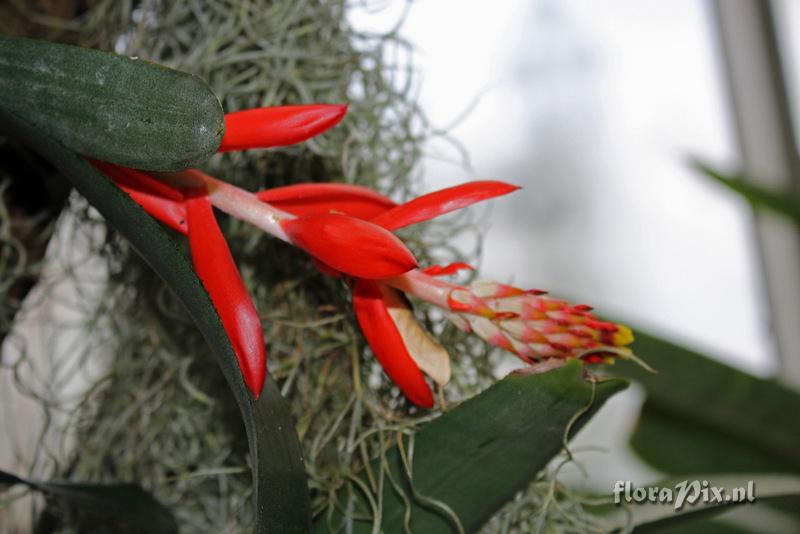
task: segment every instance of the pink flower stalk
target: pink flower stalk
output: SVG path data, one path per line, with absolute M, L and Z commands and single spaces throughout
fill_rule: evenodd
M 472 267 L 461 263 L 417 269 L 417 261 L 392 231 L 516 190 L 517 186 L 495 181 L 476 181 L 430 193 L 400 205 L 368 188 L 343 184 L 301 184 L 250 193 L 194 169 L 159 175 L 159 179 L 141 172 L 95 161 L 98 166 L 151 215 L 177 231 L 189 236 L 193 260 L 236 351 L 246 384 L 257 398 L 266 370 L 260 321 L 249 299 L 214 218 L 211 205 L 309 253 L 322 273 L 346 278 L 353 290 L 353 307 L 364 336 L 389 377 L 414 404 L 430 408 L 435 404 L 425 373 L 441 386 L 450 381 L 450 355 L 415 320 L 407 294 L 443 309 L 454 325 L 514 354 L 529 364 L 561 362 L 573 356 L 587 363 L 612 363 L 615 357 L 635 358 L 627 347 L 634 339 L 628 327 L 598 320 L 586 305 L 574 305 L 547 297 L 542 290 L 526 290 L 495 282 L 479 281 L 463 287 L 438 278 Z M 229 121 L 225 150 L 259 145 L 254 138 L 272 146 L 287 140 L 304 139 L 308 130 L 340 121 L 333 107 L 307 106 L 293 120 L 284 107 L 273 111 L 244 112 Z M 242 128 L 240 121 L 258 116 L 290 129 L 285 138 L 267 128 Z M 319 112 L 315 120 L 303 114 Z
M 466 287 L 443 283 L 424 276 L 408 276 L 394 282 L 411 294 L 434 300 L 442 307 L 449 310 L 448 319 L 463 331 L 477 335 L 493 345 L 513 353 L 527 363 L 534 364 L 550 359 L 580 358 L 587 363 L 612 363 L 615 357 L 632 358 L 632 353 L 627 347 L 633 340 L 632 331 L 626 326 L 599 320 L 591 312 L 591 307 L 582 304 L 574 305 L 562 300 L 550 298 L 541 289 L 525 290 L 501 283 L 479 280 Z M 446 293 L 446 306 L 442 297 Z

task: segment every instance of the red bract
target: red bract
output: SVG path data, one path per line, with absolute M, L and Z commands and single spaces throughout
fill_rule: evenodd
M 444 266 L 434 265 L 421 269 L 421 272 L 431 276 L 444 276 L 451 275 L 463 270 L 475 270 L 472 266 L 463 262 L 455 262 Z
M 189 241 L 194 265 L 198 276 L 207 290 L 231 342 L 242 372 L 245 384 L 257 400 L 260 394 L 266 377 L 266 354 L 260 318 L 249 296 L 214 216 L 211 204 L 205 191 L 194 191 L 187 194 L 185 202 L 188 218 Z
M 431 219 L 444 214 L 463 208 L 480 201 L 511 193 L 520 187 L 500 181 L 475 181 L 444 189 L 423 195 L 403 204 L 398 204 L 366 187 L 344 184 L 301 184 L 264 190 L 257 193 L 258 198 L 288 212 L 298 215 L 340 213 L 367 220 L 388 230 L 394 230 Z
M 259 199 L 283 210 L 298 216 L 302 216 L 335 212 L 362 219 L 368 220 L 397 205 L 392 200 L 366 187 L 348 184 L 328 183 L 306 183 L 268 189 L 255 193 Z
M 332 268 L 358 278 L 373 279 L 388 278 L 402 274 L 416 267 L 417 263 L 412 254 L 398 238 L 383 228 L 365 221 L 344 215 L 336 214 L 322 214 L 283 220 L 282 227 L 293 243 Z
M 304 141 L 325 131 L 339 123 L 347 112 L 347 105 L 314 104 L 310 105 L 283 106 L 259 108 L 229 113 L 225 115 L 226 130 L 218 151 L 223 152 L 256 148 L 265 148 L 290 145 Z
M 140 171 L 98 161 L 92 161 L 93 165 L 108 176 L 150 215 L 179 232 L 185 235 L 187 234 L 186 213 L 182 194 L 178 191 Z
M 353 262 L 363 270 L 366 257 L 356 248 L 365 244 L 358 229 L 337 225 L 336 234 L 323 232 L 314 217 L 332 217 L 330 213 L 341 213 L 363 219 L 386 230 L 393 230 L 438 216 L 486 199 L 507 194 L 517 189 L 515 185 L 494 181 L 476 181 L 427 194 L 400 205 L 364 187 L 339 184 L 303 184 L 268 190 L 257 193 L 259 199 L 281 209 L 302 217 L 293 221 L 287 221 L 282 225 L 294 242 L 315 256 L 315 266 L 325 274 L 336 276 L 340 270 L 358 278 L 386 278 L 372 270 L 369 276 L 360 275 L 351 265 L 347 269 L 340 267 L 344 261 Z M 354 304 L 359 322 L 366 338 L 386 372 L 413 403 L 427 407 L 432 406 L 433 400 L 420 368 L 413 358 L 387 308 L 387 303 L 381 285 L 357 279 Z M 434 266 L 427 269 L 425 274 L 436 275 L 451 274 L 471 266 L 461 263 L 455 263 L 443 267 Z M 416 328 L 416 342 L 428 336 L 413 318 L 413 314 L 407 314 L 404 329 Z M 440 350 L 442 354 L 433 360 L 448 360 L 446 352 L 431 340 L 425 345 L 424 352 L 431 355 Z M 309 248 L 310 243 L 298 241 L 297 229 L 291 227 L 304 225 L 304 239 L 315 239 L 316 251 Z M 320 255 L 320 246 L 335 252 L 327 260 Z M 425 367 L 428 373 L 435 368 L 435 362 L 432 367 Z
M 372 222 L 389 230 L 394 230 L 431 219 L 436 217 L 465 207 L 480 201 L 508 194 L 520 188 L 517 186 L 497 181 L 475 181 L 444 189 L 424 195 L 386 211 L 372 219 Z
M 422 373 L 411 357 L 397 328 L 389 313 L 379 285 L 370 280 L 357 280 L 353 294 L 353 304 L 357 319 L 367 341 L 389 377 L 413 403 L 428 408 L 433 407 L 434 399 Z

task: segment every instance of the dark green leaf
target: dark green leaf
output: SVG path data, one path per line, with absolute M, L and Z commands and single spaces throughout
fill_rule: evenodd
M 273 381 L 269 378 L 259 399 L 254 402 L 243 381 L 235 355 L 215 309 L 191 265 L 166 232 L 123 192 L 85 160 L 61 144 L 42 135 L 36 127 L 12 115 L 4 114 L 0 107 L 0 124 L 10 125 L 14 133 L 34 147 L 68 178 L 79 192 L 119 231 L 126 237 L 137 251 L 165 281 L 185 306 L 213 351 L 238 403 L 248 435 L 255 490 L 257 532 L 304 532 L 310 527 L 310 505 L 303 457 L 290 412 Z
M 648 392 L 641 419 L 632 439 L 633 447 L 642 458 L 662 471 L 674 474 L 698 472 L 742 472 L 755 470 L 774 472 L 800 472 L 800 394 L 773 381 L 758 378 L 676 345 L 637 331 L 634 349 L 640 357 L 657 370 L 657 374 L 649 373 L 629 363 L 620 363 L 617 371 L 640 381 Z
M 50 499 L 69 509 L 73 515 L 79 518 L 81 530 L 91 527 L 101 527 L 117 532 L 135 532 L 159 534 L 177 533 L 178 528 L 174 518 L 168 509 L 136 484 L 103 484 L 75 483 L 67 481 L 38 481 L 22 478 L 0 470 L 0 484 L 7 485 L 23 484 L 46 495 Z
M 696 474 L 689 476 L 670 479 L 655 485 L 659 488 L 675 488 L 677 484 L 683 481 L 708 481 L 709 485 L 725 489 L 726 495 L 732 495 L 732 489 L 746 487 L 747 481 L 753 481 L 755 501 L 731 502 L 704 501 L 701 497 L 693 504 L 686 503 L 677 511 L 674 503 L 633 503 L 625 507 L 620 506 L 606 517 L 610 530 L 627 530 L 634 526 L 636 533 L 663 531 L 668 532 L 676 532 L 678 527 L 688 521 L 692 521 L 729 511 L 735 507 L 752 506 L 753 502 L 766 503 L 792 496 L 800 496 L 800 477 L 785 475 L 753 474 L 724 475 L 714 474 Z M 677 491 L 672 496 L 677 499 Z
M 412 467 L 413 491 L 403 468 L 403 457 L 397 447 L 387 453 L 388 471 L 412 500 L 410 525 L 412 532 L 447 532 L 456 530 L 444 507 L 434 504 L 430 499 L 442 503 L 458 517 L 466 532 L 474 532 L 517 492 L 526 486 L 562 448 L 566 431 L 571 420 L 580 414 L 570 430 L 577 431 L 611 395 L 626 387 L 626 381 L 615 379 L 603 381 L 595 386 L 583 379 L 583 367 L 576 360 L 561 368 L 543 374 L 526 376 L 511 375 L 475 397 L 466 401 L 421 429 L 413 438 L 413 457 L 409 458 Z M 403 532 L 406 505 L 387 481 L 384 487 L 381 527 L 384 532 Z M 340 511 L 351 509 L 362 516 L 370 513 L 360 493 L 352 494 L 355 502 L 349 504 L 347 491 L 340 493 Z M 331 525 L 336 531 L 346 521 L 342 514 L 332 518 L 318 517 L 314 529 L 323 533 Z M 373 526 L 371 521 L 355 521 L 352 532 L 369 532 Z M 411 443 L 406 438 L 403 449 L 409 454 Z M 377 473 L 380 469 L 377 461 L 371 468 Z M 362 476 L 363 484 L 369 484 L 366 477 Z
M 57 139 L 71 150 L 94 158 L 131 167 L 153 170 L 179 170 L 203 160 L 216 152 L 224 132 L 224 119 L 219 101 L 204 82 L 196 77 L 145 61 L 95 50 L 29 39 L 0 36 L 0 107 L 27 121 L 42 134 Z
M 631 445 L 636 453 L 648 463 L 666 472 L 676 474 L 697 472 L 702 469 L 715 472 L 752 472 L 757 470 L 767 472 L 778 472 L 797 471 L 796 467 L 780 458 L 770 454 L 758 443 L 751 439 L 739 440 L 724 428 L 716 428 L 696 420 L 678 416 L 674 413 L 664 412 L 654 403 L 647 402 L 643 407 L 636 430 L 631 438 Z M 686 454 L 686 450 L 691 450 L 691 454 Z

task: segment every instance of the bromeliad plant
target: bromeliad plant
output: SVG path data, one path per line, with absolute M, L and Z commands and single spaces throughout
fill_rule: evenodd
M 353 308 L 364 336 L 389 377 L 414 404 L 431 409 L 435 400 L 423 372 L 442 386 L 450 380 L 449 354 L 415 321 L 407 295 L 415 297 L 444 310 L 449 320 L 463 331 L 470 332 L 534 365 L 534 370 L 561 366 L 568 358 L 577 358 L 589 364 L 613 362 L 615 357 L 634 358 L 627 346 L 634 339 L 628 327 L 596 319 L 587 305 L 575 305 L 548 297 L 544 291 L 479 280 L 466 287 L 439 279 L 472 267 L 462 263 L 420 268 L 410 250 L 391 232 L 488 199 L 508 194 L 519 188 L 500 181 L 475 181 L 427 194 L 400 205 L 368 188 L 343 184 L 299 184 L 251 193 L 194 169 L 158 175 L 95 160 L 95 164 L 153 217 L 188 237 L 193 263 L 216 308 L 233 345 L 247 387 L 256 399 L 260 395 L 266 375 L 266 355 L 260 317 L 249 297 L 213 213 L 213 206 L 309 253 L 315 265 L 324 274 L 343 278 L 352 289 Z M 286 146 L 322 133 L 343 119 L 347 107 L 335 105 L 306 105 L 256 109 L 225 115 L 226 130 L 219 151 Z
M 218 99 L 200 79 L 133 58 L 28 40 L 0 37 L 0 126 L 11 138 L 27 143 L 53 164 L 136 249 L 184 304 L 214 353 L 238 404 L 246 428 L 257 532 L 299 532 L 314 531 L 474 532 L 502 522 L 504 529 L 573 531 L 627 531 L 634 526 L 656 526 L 652 507 L 619 510 L 602 520 L 588 517 L 576 500 L 558 503 L 559 486 L 554 480 L 542 496 L 534 486 L 567 440 L 610 396 L 624 387 L 623 380 L 586 379 L 581 365 L 635 358 L 626 347 L 633 338 L 628 328 L 596 319 L 590 308 L 549 298 L 544 292 L 484 281 L 461 286 L 441 279 L 472 267 L 462 264 L 420 266 L 393 231 L 517 189 L 501 182 L 474 182 L 430 194 L 400 205 L 371 189 L 341 184 L 303 184 L 249 193 L 191 168 L 214 153 L 297 143 L 325 131 L 343 119 L 345 106 L 318 105 L 265 108 L 224 115 Z M 338 453 L 362 452 L 338 469 L 342 454 L 315 455 L 322 446 L 301 431 L 312 452 L 304 459 L 293 420 L 274 381 L 266 375 L 266 352 L 261 318 L 249 296 L 213 213 L 216 207 L 308 252 L 319 270 L 349 285 L 357 321 L 383 368 L 413 403 L 428 407 L 435 402 L 424 373 L 441 385 L 450 378 L 449 354 L 415 321 L 409 297 L 437 306 L 458 327 L 519 356 L 532 370 L 510 376 L 432 420 L 411 412 L 412 426 L 396 425 L 398 413 L 381 414 L 357 387 L 344 402 L 330 402 L 336 411 L 332 427 L 323 421 L 320 435 L 335 444 Z M 642 334 L 639 347 L 662 372 L 655 376 L 623 364 L 619 370 L 641 380 L 650 392 L 633 440 L 634 449 L 650 463 L 685 480 L 699 466 L 703 473 L 749 470 L 797 472 L 796 437 L 779 418 L 799 411 L 774 409 L 800 403 L 796 393 Z M 150 532 L 174 532 L 178 526 L 170 511 L 131 484 L 86 483 L 93 478 L 115 478 L 115 456 L 126 447 L 115 441 L 95 462 L 110 466 L 111 477 L 87 475 L 68 461 L 70 481 L 50 482 L 0 471 L 0 486 L 27 486 L 96 514 L 90 521 Z M 793 476 L 747 476 L 758 481 L 759 501 L 800 493 L 800 480 Z M 163 224 L 188 238 L 194 269 L 166 235 L 128 196 Z M 750 200 L 776 208 L 787 206 L 783 199 L 748 190 Z M 159 426 L 146 408 L 149 431 L 169 439 L 173 425 Z M 168 492 L 178 486 L 144 475 L 150 490 Z M 259 24 L 231 24 L 235 46 L 243 42 L 235 32 L 246 26 L 253 40 Z M 191 9 L 209 32 L 214 26 L 199 4 Z M 670 506 L 660 512 L 665 525 L 675 527 L 676 512 Z M 139 407 L 140 382 L 121 372 L 120 381 L 132 383 Z M 237 15 L 248 18 L 261 11 L 255 1 Z M 333 378 L 318 383 L 328 391 L 347 383 Z M 721 446 L 739 445 L 740 454 L 716 455 Z M 130 397 L 111 386 L 108 391 L 128 406 Z M 128 452 L 136 463 L 148 441 Z M 209 496 L 194 485 L 186 491 L 202 496 L 204 509 Z M 96 450 L 83 444 L 78 454 L 94 457 Z M 205 463 L 191 460 L 191 479 Z M 153 457 L 174 459 L 155 446 Z M 307 473 L 315 478 L 310 503 Z M 800 212 L 791 206 L 777 210 L 795 216 Z M 726 476 L 731 485 L 741 485 L 741 477 Z M 283 31 L 309 35 L 288 24 Z M 366 417 L 374 427 L 358 429 Z M 727 391 L 722 403 L 712 392 Z M 115 433 L 126 425 L 114 418 Z M 379 115 L 370 97 L 369 113 Z M 127 195 L 102 176 L 105 172 Z M 392 433 L 397 445 L 386 447 Z M 507 516 L 502 503 L 514 508 Z M 174 494 L 165 502 L 181 502 Z

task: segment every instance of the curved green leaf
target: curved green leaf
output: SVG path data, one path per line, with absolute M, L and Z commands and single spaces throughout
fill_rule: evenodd
M 152 170 L 179 170 L 203 160 L 216 152 L 224 132 L 224 117 L 219 101 L 206 84 L 197 77 L 142 60 L 96 50 L 30 39 L 0 36 L 0 105 L 75 152 L 98 159 L 130 167 Z
M 387 464 L 392 478 L 400 483 L 406 495 L 412 496 L 410 525 L 412 532 L 455 532 L 454 523 L 442 509 L 431 505 L 430 499 L 445 503 L 458 517 L 466 532 L 475 532 L 505 503 L 528 484 L 562 449 L 564 437 L 572 419 L 579 416 L 570 429 L 574 433 L 596 412 L 609 397 L 628 386 L 626 380 L 607 379 L 594 386 L 583 378 L 584 368 L 578 361 L 570 361 L 565 367 L 541 374 L 508 376 L 480 394 L 464 402 L 424 427 L 414 437 L 411 467 L 413 486 L 409 482 L 399 450 L 395 447 L 387 455 Z M 348 532 L 370 532 L 373 527 L 370 512 L 360 492 L 349 494 L 343 490 L 340 495 L 339 515 L 332 518 L 321 516 L 315 522 L 315 532 L 326 532 L 331 525 L 335 531 L 346 525 Z M 406 505 L 387 481 L 382 496 L 381 530 L 385 532 L 403 532 Z M 342 513 L 351 509 L 352 524 Z M 376 460 L 371 469 L 377 473 L 381 469 Z M 369 485 L 368 477 L 361 475 L 364 487 Z
M 110 529 L 115 532 L 147 532 L 153 534 L 170 534 L 178 531 L 177 523 L 171 513 L 151 495 L 135 484 L 103 483 L 78 483 L 67 481 L 39 481 L 22 478 L 0 470 L 0 485 L 9 485 L 22 484 L 43 493 L 49 498 L 70 509 L 79 522 L 79 526 L 83 532 L 93 528 Z
M 81 194 L 121 233 L 127 238 L 135 249 L 165 281 L 185 306 L 211 348 L 236 399 L 243 418 L 249 441 L 254 484 L 257 532 L 305 532 L 310 523 L 310 504 L 303 457 L 291 415 L 274 382 L 269 377 L 258 401 L 254 401 L 245 386 L 234 352 L 210 299 L 187 259 L 164 230 L 123 192 L 85 160 L 61 144 L 42 134 L 34 125 L 4 111 L 0 106 L 0 124 L 10 125 L 13 131 L 37 150 L 67 177 Z
M 637 331 L 634 350 L 659 372 L 653 374 L 627 362 L 620 362 L 616 371 L 641 382 L 648 393 L 639 424 L 632 438 L 633 449 L 650 464 L 667 473 L 676 474 L 699 472 L 800 472 L 800 394 L 774 381 L 755 377 L 695 352 Z

